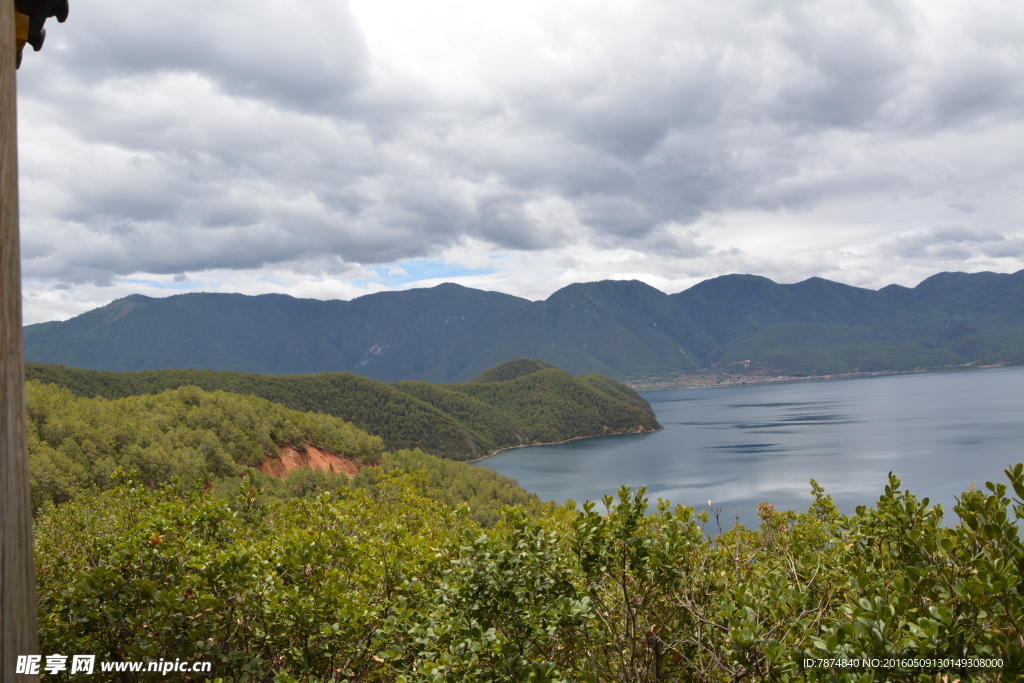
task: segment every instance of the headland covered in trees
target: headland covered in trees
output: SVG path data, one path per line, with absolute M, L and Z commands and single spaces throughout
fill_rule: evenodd
M 450 504 L 467 503 L 475 520 L 493 524 L 502 505 L 515 504 L 534 510 L 540 502 L 505 476 L 458 462 L 517 445 L 660 428 L 650 406 L 637 393 L 609 378 L 591 374 L 580 378 L 535 359 L 517 359 L 494 367 L 465 385 L 433 385 L 424 382 L 382 383 L 343 372 L 304 376 L 274 376 L 210 371 L 172 370 L 137 373 L 111 373 L 29 363 L 26 390 L 30 474 L 33 508 L 37 512 L 96 491 L 111 489 L 129 477 L 153 487 L 176 481 L 220 492 L 247 474 L 271 496 L 280 498 L 306 496 L 349 483 L 346 471 L 353 474 L 351 485 L 372 487 L 381 473 L 396 469 L 425 471 L 432 495 Z M 324 453 L 335 461 L 317 470 L 284 465 L 283 453 Z
M 350 376 L 267 377 L 206 371 L 98 372 L 30 364 L 27 393 L 41 651 L 95 653 L 99 661 L 210 661 L 219 681 L 615 681 L 759 681 L 1006 680 L 1004 673 L 1024 671 L 1024 552 L 1016 522 L 1024 516 L 1024 466 L 1008 469 L 1009 483 L 964 493 L 954 511 L 960 522 L 944 526 L 942 511 L 902 489 L 894 476 L 875 505 L 845 517 L 812 480 L 815 501 L 805 513 L 761 505 L 759 528 L 723 527 L 717 518 L 660 501 L 653 509 L 642 491 L 621 490 L 598 505 L 543 503 L 497 473 L 411 447 L 389 451 L 388 440 L 425 438 L 440 414 L 467 431 L 435 444 L 496 443 L 503 432 L 539 440 L 589 430 L 655 428 L 649 406 L 631 390 L 606 377 L 579 377 L 525 358 L 498 366 L 464 385 L 384 384 Z M 294 469 L 282 480 L 251 469 L 286 447 L 319 447 L 359 464 L 358 474 Z M 376 406 L 376 413 L 414 421 L 381 437 L 338 415 L 305 411 L 300 399 L 325 408 L 342 406 L 345 390 Z M 147 674 L 123 672 L 121 680 L 148 681 Z
M 386 450 L 419 448 L 428 453 L 461 460 L 480 458 L 507 447 L 561 441 L 586 436 L 656 430 L 661 428 L 650 405 L 632 389 L 612 379 L 592 373 L 580 377 L 534 359 L 519 359 L 494 366 L 467 383 L 442 385 L 416 381 L 385 383 L 350 373 L 317 373 L 308 375 L 282 376 L 195 370 L 169 370 L 117 373 L 31 363 L 26 364 L 26 379 L 65 387 L 77 396 L 113 399 L 155 393 L 187 386 L 263 398 L 293 410 L 314 411 L 346 420 L 381 439 Z

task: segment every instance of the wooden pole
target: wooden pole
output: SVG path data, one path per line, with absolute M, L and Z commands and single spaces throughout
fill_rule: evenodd
M 16 104 L 14 0 L 0 0 L 0 683 L 38 680 L 38 676 L 17 675 L 15 671 L 18 655 L 38 654 L 37 623 L 30 496 L 27 463 L 20 277 Z

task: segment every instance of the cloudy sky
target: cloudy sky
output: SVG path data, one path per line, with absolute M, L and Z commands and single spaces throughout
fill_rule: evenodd
M 374 291 L 429 286 L 446 281 L 538 299 L 571 282 L 637 278 L 670 293 L 717 275 L 742 271 L 792 283 L 814 275 L 873 289 L 892 282 L 911 285 L 940 270 L 1013 272 L 1024 267 L 1024 49 L 1024 5 L 1017 0 L 816 1 L 604 0 L 281 0 L 73 1 L 67 24 L 50 21 L 43 51 L 27 52 L 18 77 L 23 267 L 26 323 L 67 318 L 136 291 L 157 297 L 185 291 L 282 292 L 304 297 L 347 299 Z

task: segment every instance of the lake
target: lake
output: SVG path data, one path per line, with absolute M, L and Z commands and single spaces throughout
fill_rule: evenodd
M 1014 367 L 700 389 L 643 391 L 665 429 L 661 432 L 588 438 L 557 445 L 511 449 L 478 463 L 518 480 L 523 487 L 546 500 L 597 500 L 624 484 L 647 487 L 651 500 L 659 497 L 698 509 L 722 506 L 723 526 L 731 526 L 737 515 L 747 525 L 757 524 L 756 507 L 765 500 L 782 509 L 806 510 L 811 501 L 808 480 L 814 478 L 832 495 L 843 513 L 852 513 L 857 505 L 874 503 L 883 491 L 890 469 L 901 479 L 905 489 L 942 504 L 948 524 L 954 521 L 953 498 L 973 484 L 983 489 L 985 481 L 1007 482 L 1003 469 L 1024 459 L 1024 368 Z

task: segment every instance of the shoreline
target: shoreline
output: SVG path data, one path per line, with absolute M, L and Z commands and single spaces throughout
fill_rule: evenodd
M 888 370 L 865 372 L 846 372 L 817 375 L 745 375 L 733 373 L 717 373 L 719 379 L 715 382 L 701 381 L 702 375 L 679 375 L 673 378 L 647 381 L 641 380 L 628 380 L 622 381 L 633 390 L 640 391 L 671 389 L 692 389 L 715 388 L 809 381 L 820 381 L 923 373 L 934 372 L 1014 367 L 1010 364 L 1000 364 L 979 366 L 969 363 L 964 365 L 950 366 L 922 367 L 906 370 Z
M 920 374 L 930 372 L 950 372 L 980 369 L 1019 367 L 1014 364 L 1005 363 L 979 366 L 972 363 L 953 366 L 922 367 L 909 370 L 888 370 L 868 372 L 857 372 L 835 373 L 823 375 L 797 376 L 729 375 L 728 380 L 715 383 L 680 383 L 681 379 L 686 378 L 694 381 L 701 375 L 680 375 L 675 378 L 654 382 L 645 382 L 623 381 L 629 388 L 640 391 L 679 389 L 724 388 L 730 387 L 808 381 L 818 381 L 912 374 Z M 608 436 L 662 432 L 665 427 L 658 429 L 645 429 L 638 431 L 604 433 L 579 436 L 560 441 L 516 445 L 504 447 L 487 454 L 460 462 L 476 463 L 513 449 L 569 443 L 576 440 Z
M 490 458 L 506 451 L 521 448 L 550 445 L 558 445 L 582 439 L 622 435 L 650 433 L 655 433 L 659 431 L 663 431 L 665 427 L 658 429 L 645 429 L 633 431 L 606 433 L 579 436 L 560 441 L 525 444 L 520 444 L 501 448 L 491 453 L 472 459 L 462 461 L 460 462 L 475 463 Z

